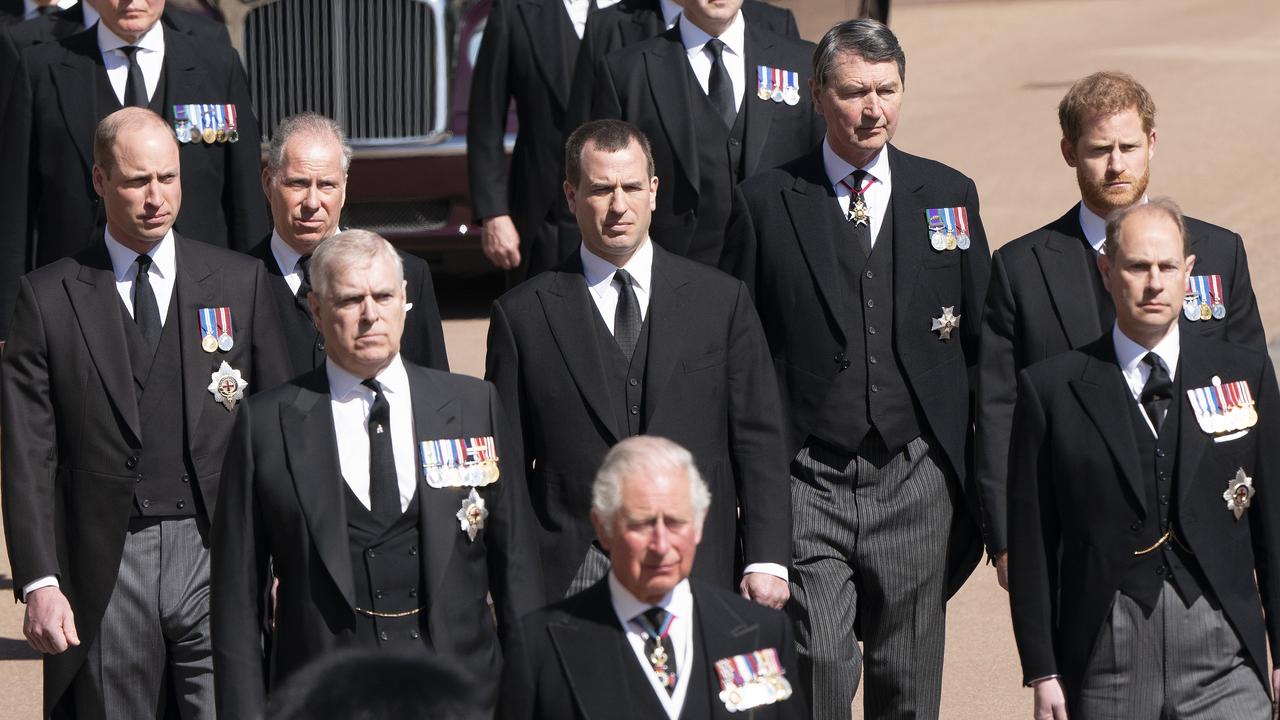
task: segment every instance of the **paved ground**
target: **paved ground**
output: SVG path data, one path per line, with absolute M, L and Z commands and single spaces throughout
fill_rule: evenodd
M 1076 200 L 1073 173 L 1063 165 L 1057 149 L 1056 103 L 1071 81 L 1096 69 L 1121 69 L 1136 75 L 1153 93 L 1158 103 L 1158 142 L 1150 193 L 1175 197 L 1191 215 L 1240 231 L 1250 253 L 1254 284 L 1270 338 L 1280 336 L 1280 243 L 1276 243 L 1280 174 L 1271 168 L 1280 149 L 1273 132 L 1280 113 L 1280 87 L 1275 80 L 1280 61 L 1280 3 L 1266 0 L 919 0 L 896 3 L 892 20 L 909 56 L 906 101 L 897 140 L 901 148 L 950 163 L 974 177 L 983 198 L 983 218 L 993 247 L 1057 217 Z M 1030 695 L 1021 688 L 1006 599 L 989 568 L 982 567 L 951 604 L 942 717 L 972 719 L 1029 717 Z M 39 666 L 21 639 L 21 607 L 0 600 L 0 719 L 37 717 L 39 706 Z M 457 371 L 482 373 L 486 306 L 493 284 L 444 284 L 449 351 Z M 806 36 L 815 39 L 853 0 L 791 0 Z M 10 588 L 7 561 L 0 557 L 0 592 Z

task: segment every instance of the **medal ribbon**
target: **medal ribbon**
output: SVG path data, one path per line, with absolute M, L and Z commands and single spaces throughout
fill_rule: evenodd
M 226 125 L 224 118 L 224 113 L 225 105 L 214 105 L 213 107 L 217 125 L 216 124 L 216 129 L 225 131 Z
M 1192 296 L 1196 295 L 1196 291 L 1194 285 L 1194 276 L 1188 276 L 1186 283 L 1186 290 L 1184 294 L 1186 296 Z
M 229 307 L 221 307 L 216 309 L 217 319 L 217 324 L 219 336 L 225 335 L 229 337 L 233 337 L 231 315 Z
M 1196 279 L 1198 287 L 1198 293 L 1201 304 L 1209 304 L 1211 301 L 1211 296 L 1209 290 L 1208 276 L 1196 276 Z
M 200 323 L 202 337 L 211 336 L 216 338 L 217 334 L 216 329 L 216 321 L 214 316 L 215 308 L 200 308 L 198 312 Z
M 216 129 L 214 126 L 214 121 L 212 109 L 212 106 L 207 104 L 202 104 L 201 106 L 203 118 L 203 127 Z
M 793 89 L 798 92 L 799 90 L 799 84 L 798 73 L 794 71 L 786 71 L 786 89 L 789 90 Z
M 772 89 L 774 90 L 781 91 L 783 84 L 782 70 L 777 68 L 772 68 L 773 80 L 773 84 Z
M 225 106 L 226 110 L 226 121 L 229 130 L 237 130 L 236 112 L 236 108 L 235 104 L 229 104 Z
M 720 684 L 722 690 L 737 686 L 736 678 L 737 673 L 732 660 L 728 658 L 724 658 L 716 661 L 715 666 Z
M 200 115 L 197 106 L 193 104 L 189 104 L 185 106 L 186 114 L 191 125 L 195 128 L 194 132 L 201 132 L 203 129 L 203 119 Z
M 967 216 L 967 208 L 962 206 L 954 209 L 957 221 L 958 234 L 962 235 L 969 235 L 969 226 Z
M 1223 303 L 1223 295 L 1220 275 L 1211 275 L 1209 278 L 1211 289 L 1212 298 L 1211 301 L 1214 305 Z
M 954 236 L 955 232 L 955 225 L 954 208 L 943 208 L 942 211 L 943 218 L 946 228 L 947 234 Z
M 769 92 L 767 75 L 768 71 L 768 67 L 763 65 L 757 65 L 758 95 L 761 94 L 759 91 Z

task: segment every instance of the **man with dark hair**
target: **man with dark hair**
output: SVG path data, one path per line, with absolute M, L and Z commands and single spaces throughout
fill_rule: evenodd
M 325 358 L 323 338 L 314 323 L 306 300 L 311 288 L 309 262 L 317 244 L 338 232 L 352 150 L 340 125 L 332 119 L 309 112 L 283 119 L 273 134 L 262 174 L 262 186 L 269 203 L 274 227 L 271 233 L 248 252 L 266 265 L 288 345 L 294 374 L 298 376 L 319 366 Z M 447 371 L 448 364 L 441 319 L 428 262 L 416 256 L 398 251 L 405 275 L 409 311 L 400 348 L 404 358 L 416 364 Z
M 622 120 L 587 122 L 567 142 L 565 196 L 581 227 L 582 245 L 556 269 L 511 290 L 493 303 L 485 376 L 494 382 L 524 442 L 525 470 L 539 526 L 539 543 L 549 602 L 589 587 L 606 574 L 610 562 L 595 542 L 587 514 L 592 477 L 610 446 L 639 433 L 665 436 L 689 447 L 712 488 L 713 500 L 694 576 L 721 588 L 736 588 L 761 603 L 780 608 L 786 600 L 786 564 L 790 556 L 790 516 L 777 393 L 757 315 L 742 284 L 712 268 L 680 258 L 655 245 L 649 223 L 659 185 L 644 135 Z
M 1116 209 L 1105 224 L 1105 252 L 1097 256 L 1098 271 L 1115 309 L 1113 326 L 1091 342 L 1020 370 L 1009 465 L 1009 588 L 1014 628 L 1026 684 L 1034 686 L 1035 717 L 1056 720 L 1068 718 L 1271 718 L 1271 694 L 1280 688 L 1280 669 L 1268 674 L 1267 643 L 1275 654 L 1280 633 L 1280 533 L 1280 498 L 1271 481 L 1280 458 L 1276 373 L 1265 352 L 1200 333 L 1179 322 L 1188 276 L 1200 267 L 1179 208 L 1172 201 L 1157 199 Z
M 100 20 L 86 31 L 23 49 L 0 125 L 0 338 L 16 295 L 16 279 L 24 272 L 79 252 L 102 221 L 102 206 L 94 200 L 90 175 L 92 134 L 95 123 L 116 109 L 131 106 L 149 108 L 166 119 L 183 142 L 180 149 L 187 197 L 174 227 L 189 238 L 244 251 L 268 231 L 264 202 L 255 185 L 260 172 L 259 130 L 239 56 L 226 43 L 198 42 L 161 22 L 164 0 L 94 0 Z
M 756 719 L 806 718 L 803 693 L 793 690 L 796 651 L 785 615 L 752 604 L 723 589 L 690 578 L 711 497 L 689 451 L 664 437 L 642 436 L 623 439 L 605 455 L 590 491 L 590 517 L 601 546 L 609 550 L 614 561 L 606 579 L 525 618 L 519 644 L 504 668 L 501 716 L 504 720 L 565 720 L 569 718 L 608 718 L 612 720 L 651 720 L 655 718 L 731 718 L 737 712 Z
M 591 118 L 619 118 L 635 125 L 651 140 L 658 177 L 663 178 L 653 219 L 654 240 L 672 253 L 715 266 L 720 257 L 733 186 L 741 180 L 794 158 L 819 141 L 823 126 L 803 88 L 813 44 L 780 36 L 747 19 L 741 10 L 742 0 L 686 0 L 678 22 L 662 35 L 604 56 L 597 65 L 590 109 Z
M 905 56 L 892 31 L 874 20 L 850 20 L 832 27 L 818 44 L 810 87 L 815 108 L 826 118 L 826 138 L 802 157 L 744 182 L 735 192 L 723 264 L 752 290 L 771 349 L 786 410 L 794 524 L 790 611 L 796 620 L 802 672 L 815 718 L 848 718 L 860 671 L 865 681 L 866 716 L 937 718 L 940 701 L 946 602 L 972 570 L 980 553 L 977 530 L 965 491 L 971 425 L 969 377 L 977 361 L 978 320 L 990 265 L 974 182 L 955 170 L 891 146 L 904 93 Z
M 170 229 L 182 203 L 178 146 L 166 121 L 146 109 L 127 107 L 100 122 L 94 140 L 93 185 L 105 208 L 106 225 L 82 252 L 21 277 L 12 331 L 3 356 L 2 437 L 4 524 L 17 597 L 27 604 L 24 631 L 30 644 L 44 655 L 45 716 L 164 718 L 165 683 L 170 682 L 183 718 L 214 718 L 212 651 L 209 638 L 209 525 L 214 517 L 223 452 L 243 396 L 269 388 L 289 377 L 275 312 L 268 302 L 266 272 L 251 258 L 187 239 Z
M 321 242 L 312 257 L 309 305 L 325 339 L 325 364 L 252 400 L 236 424 L 223 467 L 218 519 L 213 528 L 211 613 L 219 713 L 228 718 L 260 718 L 268 694 L 309 662 L 346 646 L 435 654 L 477 678 L 498 678 L 502 651 L 520 616 L 543 603 L 542 583 L 518 444 L 504 436 L 502 413 L 495 389 L 483 381 L 406 363 L 398 351 L 406 314 L 405 284 L 400 257 L 384 238 L 364 230 L 348 230 Z M 262 622 L 268 610 L 264 591 L 273 575 L 279 579 L 274 628 L 265 649 Z M 476 717 L 489 718 L 496 702 L 493 684 L 480 688 Z
M 1113 212 L 1144 202 L 1156 143 L 1155 104 L 1146 89 L 1127 74 L 1100 71 L 1075 82 L 1058 107 L 1063 160 L 1075 170 L 1082 200 L 1057 220 L 1001 247 L 994 255 L 991 283 L 983 317 L 979 371 L 975 473 L 982 500 L 984 538 L 1002 586 L 1007 587 L 1006 475 L 1018 370 L 1094 340 L 1111 325 L 1115 315 L 1111 299 L 1103 288 L 1096 261 L 1103 249 L 1105 219 Z M 1261 349 L 1265 339 L 1240 235 L 1193 218 L 1185 218 L 1197 267 L 1186 288 L 1183 330 Z

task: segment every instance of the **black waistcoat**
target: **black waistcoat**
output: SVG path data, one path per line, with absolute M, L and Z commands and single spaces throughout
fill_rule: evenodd
M 1086 270 L 1093 291 L 1101 328 L 1111 328 L 1115 322 L 1115 311 L 1114 302 L 1102 281 L 1101 274 L 1097 266 L 1097 260 L 1098 254 L 1088 242 L 1082 240 L 1086 250 L 1085 254 Z
M 602 318 L 596 311 L 596 336 L 604 363 L 605 378 L 608 389 L 610 405 L 615 411 L 615 426 L 618 431 L 625 431 L 626 437 L 644 433 L 645 403 L 644 394 L 648 349 L 650 333 L 650 318 L 647 313 L 630 362 L 625 356 Z
M 124 305 L 120 304 L 141 426 L 142 448 L 137 454 L 133 470 L 136 474 L 134 514 L 152 517 L 177 517 L 194 516 L 197 512 L 194 469 L 190 461 L 185 434 L 182 361 L 179 326 L 184 319 L 178 316 L 176 286 L 170 297 L 169 307 L 157 349 L 151 357 L 133 318 Z M 216 402 L 211 395 L 208 402 Z
M 1143 550 L 1152 546 L 1172 527 L 1179 537 L 1182 531 L 1177 525 L 1177 442 L 1181 414 L 1176 388 L 1158 439 L 1153 435 L 1140 405 L 1136 402 L 1129 402 L 1131 424 L 1137 440 L 1147 513 L 1145 520 L 1134 538 L 1134 551 Z M 1121 583 L 1121 590 L 1147 609 L 1154 608 L 1164 581 L 1170 581 L 1188 603 L 1200 596 L 1201 573 L 1193 555 L 1174 538 L 1170 538 L 1160 548 L 1136 558 Z
M 830 423 L 814 432 L 838 447 L 856 450 L 872 427 L 880 434 L 890 452 L 896 452 L 920 434 L 919 412 L 893 348 L 893 270 L 894 231 L 891 199 L 870 256 L 863 254 L 855 238 L 851 224 L 841 221 L 848 233 L 835 239 L 837 262 L 844 280 L 841 307 L 844 327 L 848 329 L 845 354 L 846 367 L 836 375 L 828 402 Z M 838 205 L 832 202 L 833 213 L 839 211 Z
M 733 127 L 727 128 L 711 101 L 702 90 L 690 67 L 688 81 L 690 88 L 690 115 L 694 126 L 698 157 L 689 160 L 697 163 L 699 176 L 697 216 L 697 226 L 686 257 L 715 266 L 718 262 L 734 188 L 742 180 L 743 152 L 746 118 L 746 100 L 741 105 Z
M 104 65 L 99 63 L 95 71 L 96 83 L 96 109 L 99 120 L 123 107 L 111 84 Z M 166 107 L 167 102 L 165 88 L 167 69 L 162 66 L 161 72 L 157 79 L 157 84 L 148 104 L 148 108 L 155 112 L 171 124 L 172 120 L 171 108 Z
M 294 375 L 300 375 L 320 366 L 325 357 L 323 337 L 317 329 L 303 300 L 298 299 L 282 275 L 277 275 L 278 263 L 272 253 L 267 262 L 272 274 L 271 279 L 272 293 L 275 298 L 289 356 Z
M 407 509 L 390 526 L 380 523 L 343 481 L 347 517 L 349 548 L 352 564 L 356 607 L 381 613 L 397 613 L 425 607 L 426 595 L 422 577 L 421 534 L 420 530 L 419 493 L 415 493 Z M 417 613 L 397 618 L 373 617 L 356 611 L 356 639 L 360 645 L 403 647 L 409 644 L 429 644 L 426 609 Z

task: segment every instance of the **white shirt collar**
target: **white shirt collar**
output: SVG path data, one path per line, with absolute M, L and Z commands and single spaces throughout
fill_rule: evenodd
M 163 27 L 158 20 L 149 30 L 140 37 L 135 46 L 145 51 L 163 53 L 165 49 Z M 97 22 L 95 17 L 97 28 L 97 39 L 100 52 L 104 53 L 131 45 L 108 29 L 104 23 Z M 88 21 L 88 7 L 86 3 L 86 24 Z
M 608 585 L 615 613 L 624 627 L 634 618 L 652 607 L 661 607 L 679 619 L 688 621 L 692 618 L 693 600 L 688 579 L 683 579 L 657 603 L 646 603 L 637 598 L 623 586 L 611 570 L 608 574 Z
M 682 14 L 678 21 L 682 41 L 688 55 L 704 52 L 703 48 L 712 36 L 696 26 Z M 737 55 L 745 58 L 745 22 L 740 9 L 730 25 L 718 38 L 726 45 L 728 50 Z
M 23 0 L 24 14 L 24 19 L 33 19 L 39 17 L 38 6 L 35 0 Z M 76 0 L 59 0 L 54 4 L 58 10 L 64 10 L 73 6 L 76 4 Z
M 651 238 L 647 238 L 622 268 L 630 274 L 637 289 L 649 294 L 651 287 L 653 251 Z M 583 243 L 580 247 L 580 255 L 588 287 L 593 288 L 599 285 L 611 283 L 615 272 L 619 268 L 612 263 L 592 254 Z
M 661 10 L 664 22 L 664 28 L 669 29 L 675 26 L 682 13 L 682 8 L 672 0 L 660 0 Z
M 331 397 L 340 401 L 348 399 L 357 391 L 368 393 L 368 389 L 362 386 L 363 378 L 354 375 L 327 358 L 325 364 Z M 409 394 L 409 381 L 406 370 L 398 352 L 389 365 L 374 377 L 388 394 Z
M 96 10 L 96 9 L 87 2 L 81 2 L 84 21 L 84 26 L 86 29 L 92 27 L 100 21 L 100 15 Z
M 283 275 L 288 276 L 297 272 L 297 264 L 302 255 L 290 246 L 277 231 L 273 229 L 270 244 L 271 251 Z
M 1179 322 L 1175 320 L 1167 334 L 1150 350 L 1135 342 L 1122 332 L 1117 322 L 1113 327 L 1112 337 L 1118 363 L 1122 371 L 1131 381 L 1141 375 L 1142 384 L 1137 385 L 1139 395 L 1149 370 L 1143 371 L 1145 367 L 1141 359 L 1149 352 L 1153 352 L 1163 360 L 1172 379 L 1176 374 L 1180 353 L 1180 339 Z
M 1079 206 L 1079 220 L 1085 239 L 1097 253 L 1104 254 L 1103 250 L 1106 237 L 1106 219 L 1098 215 L 1081 202 Z M 1145 195 L 1138 203 L 1147 203 L 1149 198 Z
M 150 272 L 157 273 L 164 278 L 174 278 L 176 273 L 176 251 L 171 228 L 161 240 L 153 244 L 146 254 L 152 258 L 153 264 Z M 123 282 L 131 273 L 139 253 L 124 246 L 113 236 L 109 228 L 104 231 L 104 239 L 111 262 L 116 281 Z
M 828 140 L 824 137 L 822 148 L 824 169 L 832 187 L 837 189 L 843 179 L 853 172 L 858 169 L 835 153 L 831 147 Z M 888 186 L 891 181 L 891 172 L 888 158 L 889 146 L 886 144 L 863 169 L 879 183 Z

